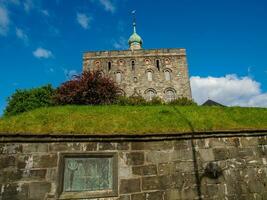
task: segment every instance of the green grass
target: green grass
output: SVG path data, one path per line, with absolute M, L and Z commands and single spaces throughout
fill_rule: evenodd
M 160 106 L 117 106 L 67 106 L 42 108 L 18 115 L 10 117 L 6 117 L 0 118 L 0 133 L 17 134 L 19 133 L 24 134 L 83 134 L 93 135 L 120 134 L 139 134 L 162 133 L 176 133 L 191 132 L 193 128 L 195 132 L 209 131 L 240 130 L 267 130 L 267 109 L 259 108 L 222 107 L 208 107 L 186 106 L 185 107 L 164 105 Z

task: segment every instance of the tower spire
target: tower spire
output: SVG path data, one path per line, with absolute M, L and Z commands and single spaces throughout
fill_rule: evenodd
M 133 19 L 133 32 L 136 33 L 136 10 L 134 10 L 132 11 Z
M 134 10 L 132 11 L 133 21 L 133 33 L 130 37 L 128 42 L 129 44 L 129 48 L 132 50 L 137 50 L 142 48 L 142 44 L 143 42 L 141 37 L 137 34 L 136 29 L 136 10 Z

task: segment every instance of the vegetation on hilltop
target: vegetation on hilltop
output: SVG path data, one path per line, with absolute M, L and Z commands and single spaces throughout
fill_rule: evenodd
M 162 100 L 158 97 L 154 97 L 151 101 L 147 102 L 142 96 L 136 96 L 128 97 L 120 96 L 119 93 L 120 89 L 113 80 L 108 77 L 103 75 L 100 71 L 86 71 L 79 75 L 74 76 L 71 80 L 65 82 L 60 86 L 56 89 L 53 89 L 51 85 L 25 90 L 17 90 L 8 100 L 8 104 L 3 115 L 8 116 L 14 115 L 28 111 L 41 107 L 53 106 L 60 105 L 106 105 L 110 104 L 125 105 L 160 105 L 164 104 Z M 193 101 L 186 98 L 180 98 L 170 102 L 173 105 L 196 105 Z
M 113 134 L 134 134 L 167 133 L 177 133 L 199 131 L 239 130 L 256 129 L 267 129 L 267 109 L 261 108 L 220 107 L 181 106 L 164 105 L 150 106 L 129 106 L 108 105 L 104 106 L 64 106 L 41 108 L 28 112 L 13 116 L 0 118 L 0 132 L 12 134 L 24 133 L 29 134 L 86 134 L 90 135 Z
M 16 90 L 8 99 L 8 104 L 4 111 L 4 115 L 7 116 L 13 115 L 24 112 L 28 111 L 41 107 L 45 107 L 49 106 L 54 105 L 53 100 L 54 90 L 50 84 L 44 86 L 36 88 L 26 90 Z

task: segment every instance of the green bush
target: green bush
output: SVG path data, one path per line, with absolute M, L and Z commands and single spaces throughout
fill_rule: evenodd
M 184 106 L 197 105 L 194 101 L 189 99 L 185 97 L 180 97 L 182 98 L 178 98 L 172 101 L 168 102 L 169 105 L 175 105 Z
M 156 96 L 152 98 L 152 100 L 147 102 L 149 106 L 150 105 L 162 105 L 163 103 L 162 99 L 160 97 Z
M 129 97 L 122 96 L 118 98 L 117 103 L 119 105 L 146 105 L 147 103 L 145 99 L 143 97 L 139 96 Z
M 13 94 L 7 99 L 8 103 L 6 109 L 5 107 L 4 114 L 5 116 L 16 115 L 16 114 L 32 110 L 40 107 L 44 107 L 53 105 L 53 100 L 54 90 L 50 84 L 44 86 L 36 88 L 30 89 L 26 89 L 22 90 L 20 89 L 16 90 L 14 94 Z

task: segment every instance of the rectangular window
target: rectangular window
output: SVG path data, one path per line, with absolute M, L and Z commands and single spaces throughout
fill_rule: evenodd
M 59 199 L 63 199 L 88 198 L 88 197 L 93 198 L 115 196 L 117 195 L 117 181 L 118 177 L 117 168 L 117 155 L 114 153 L 91 153 L 89 154 L 62 154 L 61 157 L 59 172 L 60 176 L 58 192 L 59 194 Z

